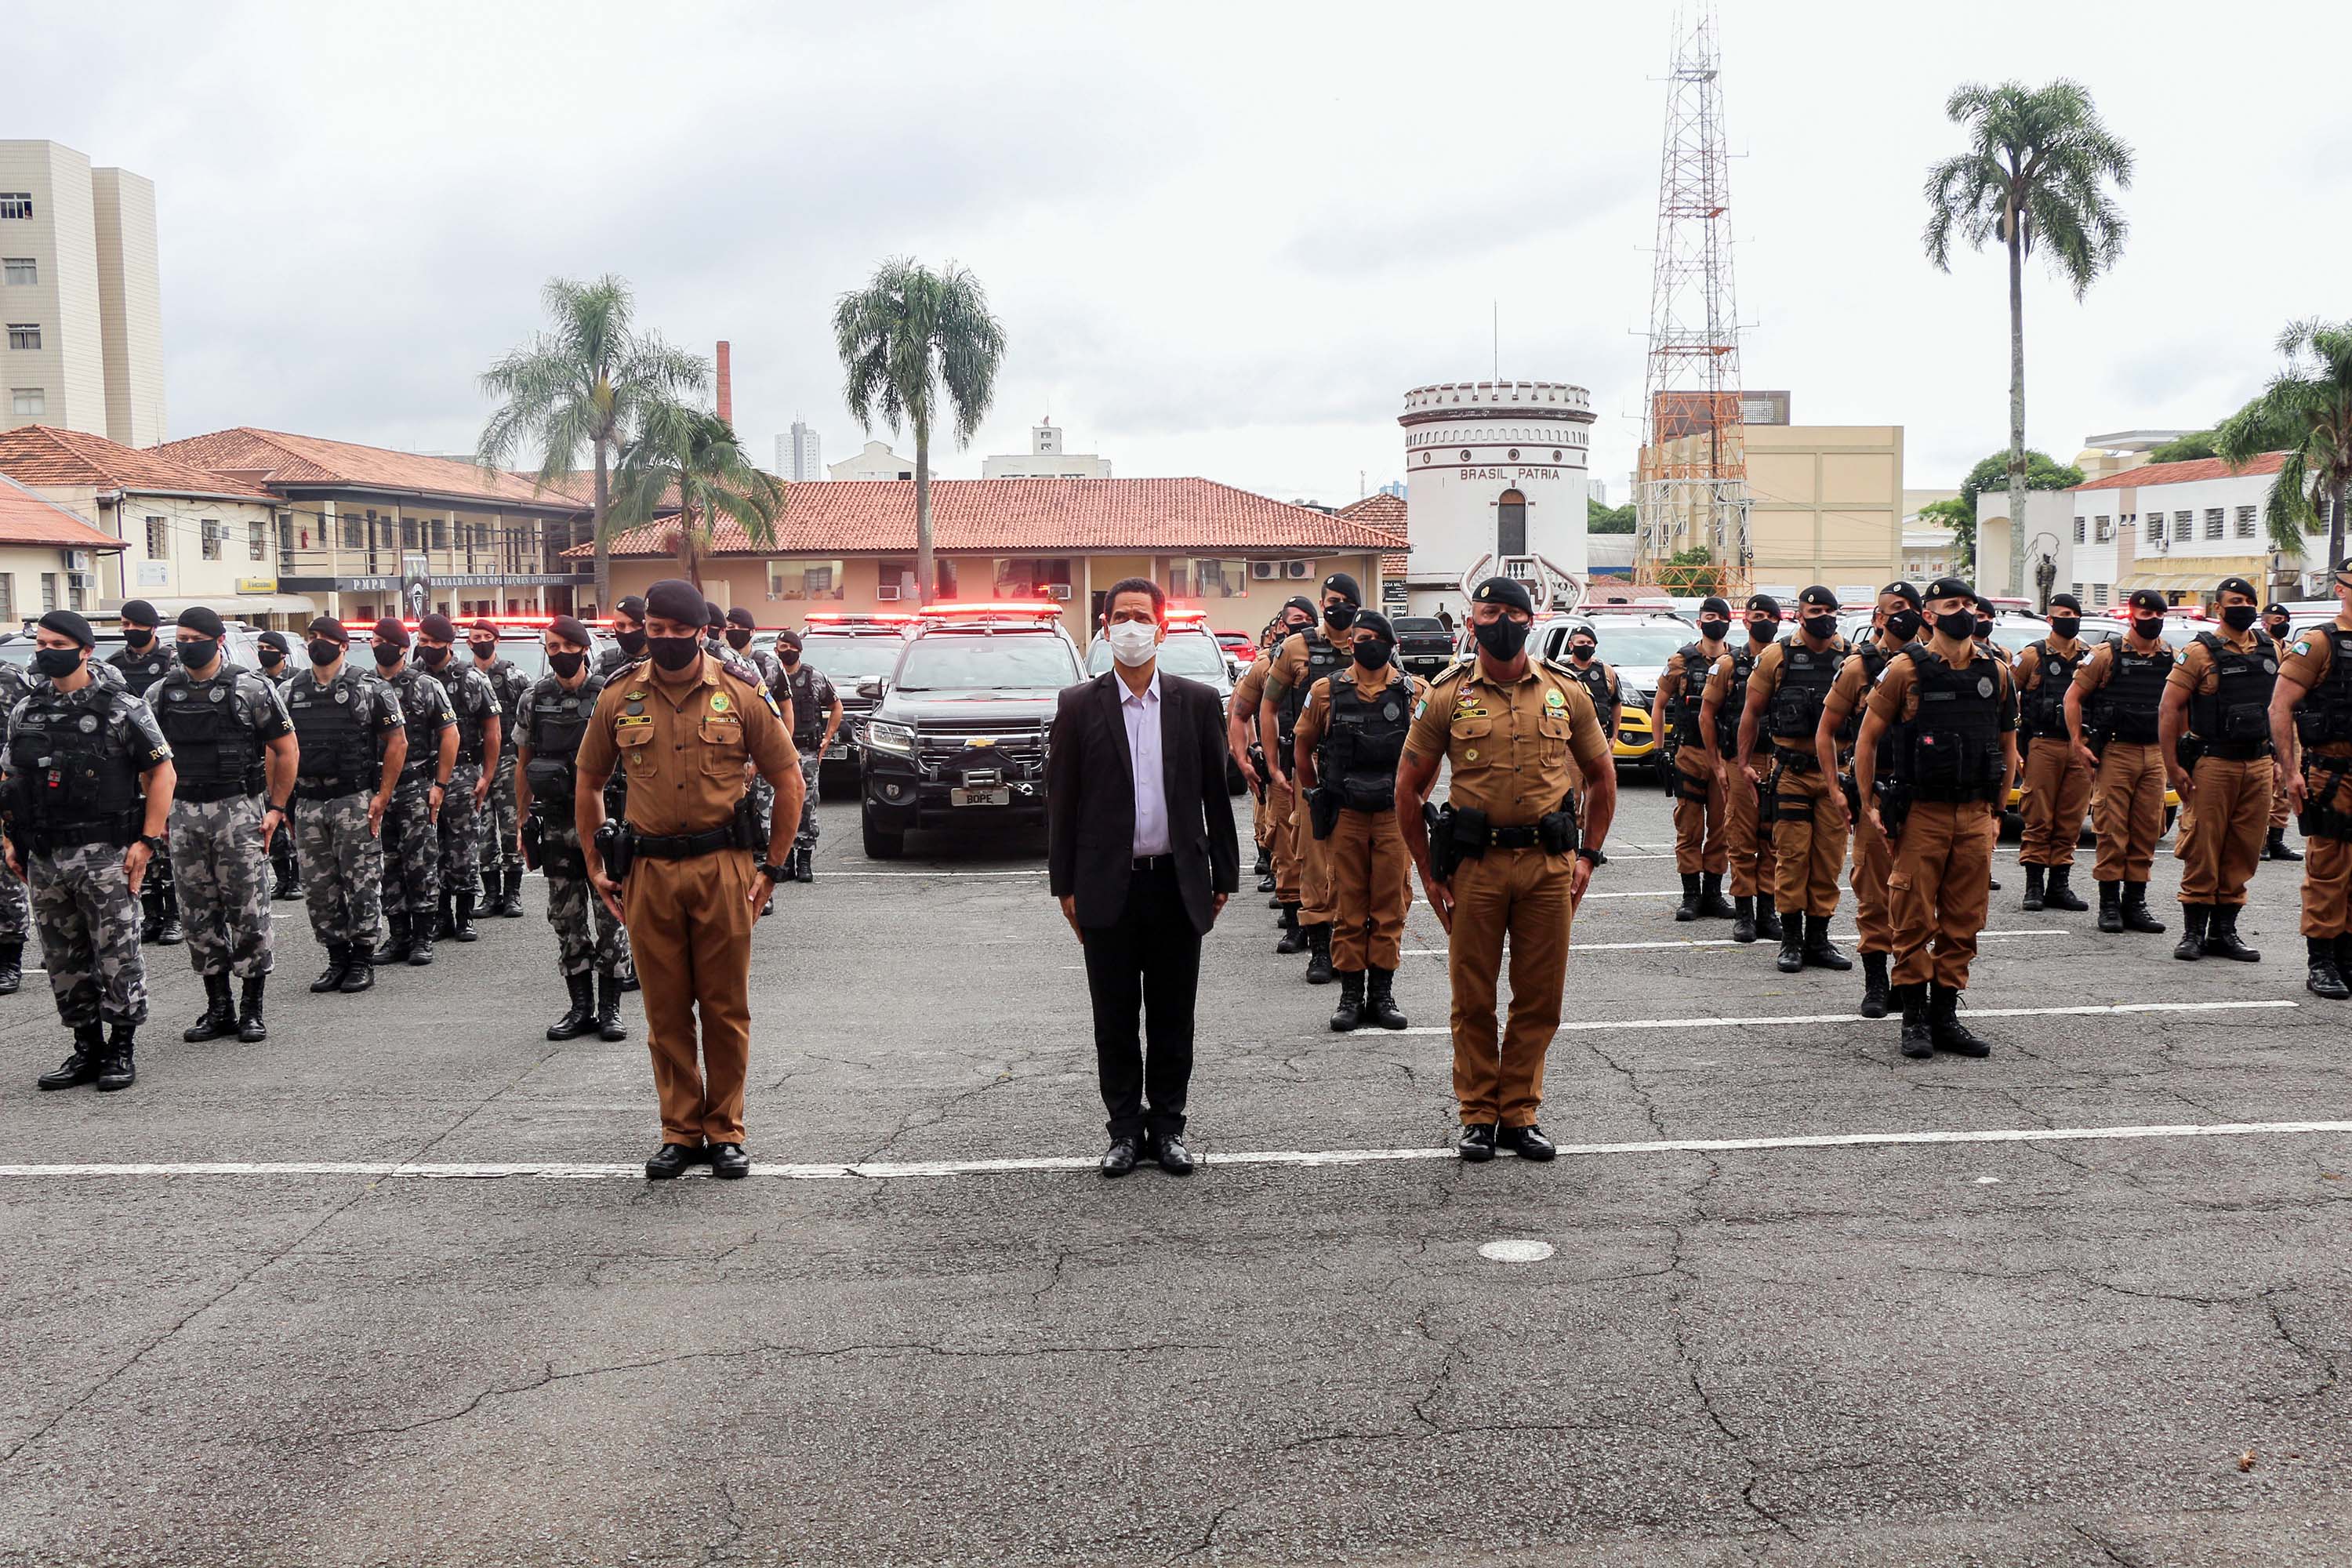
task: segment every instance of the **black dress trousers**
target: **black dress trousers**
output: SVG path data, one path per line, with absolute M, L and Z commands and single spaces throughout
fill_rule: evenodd
M 1092 1005 L 1100 1087 L 1113 1139 L 1181 1133 L 1193 1056 L 1194 1011 L 1202 942 L 1184 909 L 1171 857 L 1137 862 L 1119 919 L 1112 925 L 1083 928 L 1086 967 Z

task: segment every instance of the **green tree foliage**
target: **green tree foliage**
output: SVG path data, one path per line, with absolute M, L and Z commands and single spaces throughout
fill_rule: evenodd
M 1917 514 L 1921 519 L 1952 529 L 1954 535 L 1954 558 L 1958 561 L 1972 561 L 1975 553 L 1977 530 L 1976 514 L 1972 504 L 1958 499 L 1948 499 L 1929 503 L 1922 507 Z M 1999 458 L 2005 468 L 2006 459 L 2003 456 Z
M 2216 430 L 2217 455 L 2237 467 L 2269 450 L 2287 453 L 2265 505 L 2267 528 L 2273 546 L 2291 554 L 2302 552 L 2304 527 L 2325 518 L 2328 537 L 2326 566 L 2332 568 L 2344 560 L 2346 492 L 2352 484 L 2352 324 L 2308 321 L 2291 324 L 2278 338 L 2276 349 L 2287 364 L 2248 405 Z
M 674 502 L 677 508 L 674 545 L 683 576 L 700 587 L 702 563 L 714 548 L 716 526 L 720 520 L 735 521 L 755 546 L 772 548 L 785 494 L 783 482 L 758 468 L 742 448 L 730 425 L 712 413 L 667 403 L 649 411 L 638 434 L 625 449 L 614 482 L 613 514 L 617 529 L 651 523 Z
M 1635 508 L 1630 503 L 1613 510 L 1588 497 L 1588 534 L 1631 534 L 1635 531 Z

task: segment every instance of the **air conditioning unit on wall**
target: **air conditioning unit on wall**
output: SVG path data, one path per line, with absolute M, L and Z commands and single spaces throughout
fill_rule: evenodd
M 1278 579 L 1283 563 L 1271 561 L 1259 560 L 1251 562 L 1251 574 L 1254 581 L 1269 581 Z
M 1049 584 L 1043 585 L 1045 595 L 1058 601 L 1068 601 L 1072 596 L 1072 586 L 1067 584 Z
M 877 597 L 878 602 L 890 603 L 900 601 L 901 592 L 899 585 L 895 584 L 884 584 L 877 587 Z
M 1286 578 L 1303 580 L 1313 576 L 1313 562 L 1305 560 L 1298 560 L 1283 563 L 1284 570 Z

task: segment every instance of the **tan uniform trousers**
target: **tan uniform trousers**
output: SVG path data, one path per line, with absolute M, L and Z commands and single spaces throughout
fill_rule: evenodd
M 1284 903 L 1299 903 L 1301 868 L 1295 832 L 1295 787 L 1269 781 L 1265 811 L 1270 822 L 1269 839 L 1276 877 L 1277 900 Z
M 1819 770 L 1802 771 L 1791 766 L 1777 766 L 1778 816 L 1773 826 L 1772 851 L 1775 906 L 1784 917 L 1795 913 L 1826 919 L 1834 913 L 1839 900 L 1840 880 L 1847 848 L 1847 831 L 1841 805 L 1831 797 L 1840 787 L 1836 778 Z
M 1297 847 L 1299 864 L 1298 883 L 1299 923 L 1303 925 L 1330 924 L 1335 919 L 1327 840 L 1317 840 L 1312 832 L 1310 805 L 1305 792 L 1297 791 L 1291 816 L 1293 838 Z
M 1989 907 L 1991 858 L 2000 818 L 1990 803 L 1919 802 L 1911 808 L 1895 846 L 1890 884 L 1895 957 L 1891 978 L 1896 985 L 1927 982 L 1953 991 L 1965 990 Z
M 2100 882 L 2145 882 L 2148 879 L 2156 846 L 2163 829 L 2163 799 L 2167 785 L 2158 746 L 2110 740 L 2101 755 L 2096 783 L 2095 824 L 2098 839 L 2094 878 Z
M 1725 832 L 1726 793 L 1712 754 L 1685 746 L 1676 752 L 1675 767 L 1681 779 L 1673 808 L 1677 874 L 1723 874 L 1727 863 Z M 1704 799 L 1685 797 L 1704 792 Z
M 2046 737 L 2031 740 L 2026 755 L 2021 808 L 2024 822 L 2020 862 L 2046 867 L 2072 867 L 2081 829 L 2091 799 L 2093 780 L 2068 740 Z
M 2273 763 L 2268 756 L 2235 761 L 2209 755 L 2200 759 L 2193 772 L 2195 816 L 2181 827 L 2183 872 L 2179 899 L 2183 904 L 2242 906 L 2260 858 L 2271 811 Z
M 2305 870 L 2303 882 L 2301 933 L 2307 938 L 2332 938 L 2352 934 L 2352 840 L 2306 835 L 2305 843 Z M 2304 776 L 2308 802 L 2352 814 L 2352 773 L 2338 779 L 2328 799 L 2322 801 L 2319 794 L 2327 775 L 2308 766 Z
M 1333 890 L 1332 965 L 1337 972 L 1358 972 L 1370 966 L 1392 972 L 1400 966 L 1402 939 L 1410 893 L 1408 857 L 1394 811 L 1367 812 L 1341 809 L 1331 836 L 1324 844 Z
M 1538 847 L 1519 849 L 1489 848 L 1482 858 L 1463 860 L 1450 884 L 1455 902 L 1448 951 L 1454 1087 L 1463 1125 L 1528 1126 L 1537 1120 L 1548 1049 L 1559 1027 L 1573 910 L 1570 893 L 1573 856 L 1548 856 Z M 1509 1017 L 1498 1038 L 1496 1005 L 1497 977 L 1507 933 L 1511 955 Z
M 2290 815 L 2287 798 L 2284 790 L 2273 788 L 2272 805 L 2267 826 L 2270 830 L 2276 831 L 2282 830 L 2288 825 Z
M 1725 841 L 1733 897 L 1748 897 L 1761 892 L 1769 898 L 1773 887 L 1775 847 L 1765 825 L 1759 823 L 1760 798 L 1758 789 L 1736 768 L 1729 768 L 1726 783 Z
M 1253 840 L 1258 849 L 1265 851 L 1270 849 L 1271 820 L 1266 805 L 1264 792 L 1254 789 L 1251 793 L 1252 811 Z
M 1886 839 L 1865 816 L 1852 826 L 1853 884 L 1859 952 L 1869 953 L 1890 953 L 1895 951 L 1889 882 L 1893 858 Z
M 625 886 L 624 910 L 637 968 L 665 1142 L 694 1144 L 744 1142 L 743 1114 L 750 1033 L 748 979 L 755 906 L 749 901 L 755 861 L 749 851 L 728 850 L 683 860 L 635 859 Z M 697 1048 L 697 1011 L 700 1024 L 700 1065 Z

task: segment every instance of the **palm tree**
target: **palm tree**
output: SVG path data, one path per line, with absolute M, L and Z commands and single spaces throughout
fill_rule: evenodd
M 478 441 L 477 462 L 487 468 L 503 470 L 520 447 L 539 452 L 537 481 L 541 487 L 579 469 L 584 447 L 593 458 L 593 481 L 592 519 L 598 608 L 610 605 L 610 462 L 653 410 L 705 389 L 711 372 L 702 357 L 669 347 L 657 334 L 635 328 L 633 295 L 625 281 L 609 273 L 591 282 L 551 278 L 541 293 L 553 327 L 502 358 L 478 378 L 484 391 L 500 402 Z
M 896 435 L 903 419 L 912 425 L 916 445 L 917 584 L 923 603 L 933 599 L 936 583 L 929 493 L 929 442 L 943 383 L 957 447 L 967 445 L 988 410 L 1005 342 L 1002 326 L 989 311 L 983 289 L 973 274 L 951 262 L 937 273 L 908 258 L 885 260 L 865 289 L 841 295 L 833 316 L 837 348 L 846 376 L 845 399 L 853 414 L 869 433 L 877 414 Z
M 2035 90 L 2011 81 L 1991 89 L 1975 83 L 1959 87 L 1947 102 L 1948 119 L 1969 129 L 1969 151 L 1931 167 L 1925 189 L 1931 210 L 1924 238 L 1928 258 L 1947 272 L 1955 231 L 1973 250 L 1998 237 L 2007 249 L 2011 351 L 2011 389 L 2009 467 L 2011 590 L 2022 591 L 2027 481 L 2021 279 L 2024 261 L 2037 246 L 2080 300 L 2094 279 L 2119 258 L 2129 226 L 2105 187 L 2128 188 L 2135 157 L 2129 146 L 2105 128 L 2085 89 L 2063 78 Z
M 702 561 L 714 551 L 718 522 L 731 520 L 761 548 L 771 548 L 785 497 L 784 482 L 755 467 L 730 424 L 714 414 L 667 402 L 649 408 L 635 437 L 625 449 L 614 480 L 611 514 L 615 531 L 652 522 L 674 501 L 677 509 L 675 547 L 682 574 L 699 588 Z
M 2280 336 L 2276 347 L 2288 366 L 2253 400 L 2212 434 L 2218 455 L 2235 468 L 2267 451 L 2287 453 L 2264 508 L 2271 542 L 2280 552 L 2300 557 L 2304 549 L 2302 523 L 2323 515 L 2327 522 L 2328 546 L 2323 571 L 2332 571 L 2344 559 L 2345 508 L 2347 486 L 2352 484 L 2352 324 L 2308 321 L 2291 324 Z

